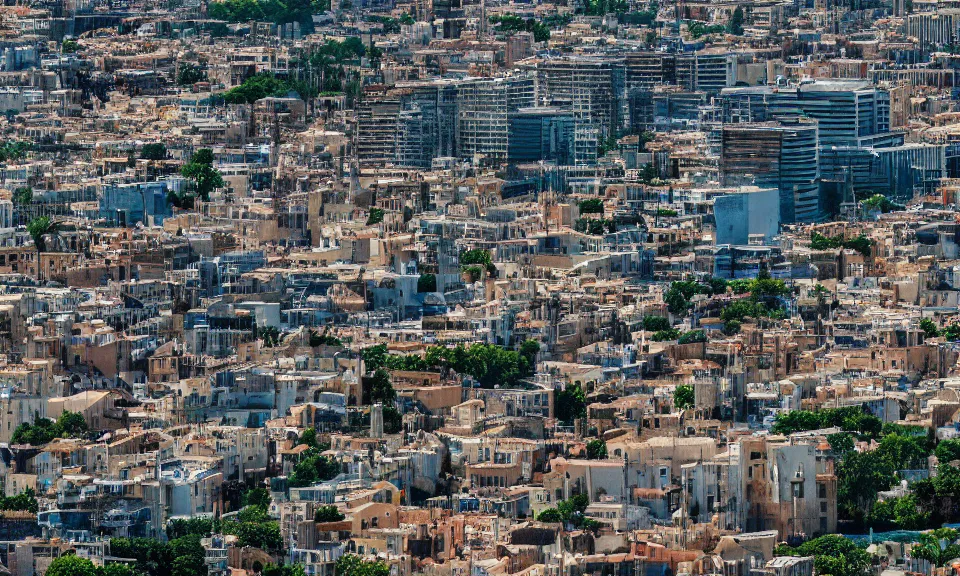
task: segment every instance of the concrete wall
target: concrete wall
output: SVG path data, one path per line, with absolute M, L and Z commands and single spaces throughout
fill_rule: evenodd
M 724 244 L 747 245 L 749 234 L 764 234 L 768 242 L 777 234 L 780 220 L 779 192 L 775 189 L 764 189 L 747 192 L 740 192 L 717 197 L 714 206 L 717 236 L 715 244 Z

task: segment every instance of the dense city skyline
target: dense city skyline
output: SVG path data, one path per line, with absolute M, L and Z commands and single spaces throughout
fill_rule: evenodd
M 956 80 L 960 6 L 954 0 L 581 0 L 526 2 L 499 0 L 10 0 L 0 12 L 0 570 L 21 576 L 950 576 L 960 570 L 960 221 L 960 148 Z

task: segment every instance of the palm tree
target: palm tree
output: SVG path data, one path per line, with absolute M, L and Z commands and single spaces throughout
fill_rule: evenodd
M 910 552 L 913 557 L 928 560 L 936 567 L 941 567 L 951 560 L 960 557 L 960 545 L 956 544 L 959 535 L 957 530 L 949 528 L 941 528 L 920 535 L 918 543 L 914 545 Z

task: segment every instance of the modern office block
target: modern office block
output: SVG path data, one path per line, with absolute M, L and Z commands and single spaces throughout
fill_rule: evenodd
M 522 108 L 532 107 L 535 102 L 535 84 L 533 78 L 528 76 L 469 80 L 458 85 L 458 130 L 459 156 L 468 159 L 475 159 L 487 162 L 498 162 L 507 159 L 509 137 L 508 118 L 510 114 Z
M 819 183 L 820 179 L 817 123 L 809 120 L 794 119 L 786 123 L 743 124 L 724 126 L 722 133 L 721 152 L 721 179 L 724 186 L 752 185 L 777 188 L 780 193 L 780 218 L 784 223 L 818 221 L 822 216 L 819 194 Z
M 549 161 L 561 165 L 568 165 L 574 162 L 574 144 L 575 122 L 572 111 L 555 108 L 541 108 L 523 108 L 510 115 L 509 124 L 508 161 L 520 163 L 524 162 Z

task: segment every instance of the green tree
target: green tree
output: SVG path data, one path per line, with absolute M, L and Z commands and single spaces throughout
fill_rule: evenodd
M 300 460 L 294 467 L 289 478 L 289 484 L 293 487 L 300 487 L 311 486 L 320 480 L 317 463 L 317 457 L 308 457 Z
M 555 399 L 554 406 L 557 419 L 569 425 L 576 419 L 582 418 L 586 416 L 586 404 L 584 391 L 580 383 L 578 382 L 572 384 L 567 383 L 564 389 L 555 393 Z
M 384 561 L 364 561 L 358 556 L 351 554 L 346 554 L 336 561 L 335 568 L 335 576 L 389 576 L 390 568 Z
M 184 62 L 179 65 L 177 72 L 176 83 L 181 86 L 187 86 L 192 85 L 198 82 L 203 82 L 207 81 L 207 73 L 205 67 L 200 65 L 188 62 Z
M 904 206 L 893 202 L 881 194 L 876 194 L 862 201 L 863 207 L 870 211 L 875 211 L 883 213 L 899 210 L 905 210 Z
M 262 340 L 264 347 L 271 348 L 278 346 L 281 341 L 281 335 L 279 329 L 273 326 L 265 326 L 254 329 L 258 338 Z
M 345 516 L 340 512 L 336 506 L 328 505 L 321 506 L 316 510 L 315 517 L 315 522 L 323 523 L 324 522 L 338 522 L 344 520 Z
M 384 432 L 387 434 L 397 434 L 401 432 L 403 428 L 402 414 L 393 406 L 388 404 L 388 405 L 383 406 L 383 414 Z
M 224 181 L 219 171 L 213 167 L 213 157 L 212 150 L 204 148 L 196 151 L 193 155 L 190 161 L 181 168 L 181 174 L 185 177 L 194 181 L 196 191 L 199 198 L 205 202 L 209 201 L 210 195 L 216 188 L 224 187 Z
M 725 335 L 729 336 L 733 336 L 741 331 L 742 325 L 740 321 L 736 320 L 729 320 L 724 323 L 724 326 L 722 330 Z
M 378 344 L 361 350 L 360 356 L 364 363 L 366 372 L 374 372 L 382 367 L 386 365 L 387 347 L 385 344 Z
M 372 207 L 369 212 L 368 218 L 366 222 L 368 226 L 382 223 L 385 215 L 384 210 L 380 208 Z
M 848 432 L 841 432 L 839 433 L 831 434 L 826 437 L 832 451 L 837 455 L 844 455 L 854 450 L 854 437 Z
M 815 232 L 811 233 L 811 249 L 816 250 L 825 250 L 842 248 L 843 244 L 843 237 L 828 237 Z
M 608 454 L 606 445 L 604 440 L 600 439 L 594 439 L 587 443 L 586 448 L 587 458 L 593 460 L 603 460 L 607 459 Z
M 716 295 L 725 294 L 728 286 L 728 281 L 722 278 L 710 277 L 706 280 L 706 284 L 710 287 L 711 294 Z
M 318 445 L 315 427 L 307 427 L 304 431 L 298 438 L 298 445 L 301 444 L 307 445 L 309 447 L 317 449 Z
M 702 343 L 708 341 L 704 331 L 699 329 L 686 332 L 677 339 L 678 344 L 683 344 Z
M 524 19 L 513 14 L 504 14 L 491 16 L 489 21 L 496 26 L 496 30 L 500 33 L 507 35 L 517 32 L 524 31 L 532 33 L 536 42 L 543 42 L 549 40 L 551 36 L 549 26 L 532 18 Z
M 437 282 L 435 274 L 421 274 L 418 280 L 417 289 L 419 293 L 437 292 Z
M 684 315 L 691 305 L 690 299 L 697 294 L 711 294 L 712 290 L 710 286 L 691 281 L 677 281 L 671 283 L 665 295 L 665 301 L 668 305 L 668 309 L 673 315 Z
M 13 193 L 12 198 L 13 203 L 17 206 L 23 206 L 31 204 L 33 199 L 33 189 L 28 186 L 16 188 Z
M 655 342 L 661 342 L 677 340 L 680 336 L 679 330 L 673 328 L 669 328 L 669 329 L 657 331 L 651 336 L 651 340 Z
M 270 521 L 267 508 L 253 505 L 249 505 L 242 508 L 237 514 L 236 519 L 241 522 L 261 523 Z
M 589 497 L 585 494 L 578 494 L 568 499 L 557 502 L 557 509 L 563 522 L 572 524 L 579 527 L 583 518 L 583 514 L 589 503 Z
M 744 16 L 744 12 L 741 6 L 738 5 L 734 11 L 729 21 L 727 29 L 730 34 L 737 35 L 742 35 L 744 31 L 743 26 Z
M 915 544 L 911 550 L 911 556 L 915 558 L 926 559 L 937 567 L 945 566 L 947 562 L 960 557 L 960 546 L 956 542 L 958 538 L 957 530 L 950 528 L 941 528 L 919 534 L 919 543 Z
M 682 410 L 693 407 L 695 403 L 695 392 L 693 386 L 681 384 L 674 389 L 674 404 L 677 409 Z
M 847 249 L 854 250 L 860 253 L 865 257 L 869 257 L 872 249 L 873 242 L 862 234 L 854 238 L 848 240 L 841 236 L 831 237 L 827 237 L 815 232 L 811 234 L 811 249 L 816 250 Z
M 592 518 L 588 517 L 583 517 L 582 521 L 580 522 L 579 529 L 584 531 L 591 532 L 595 535 L 599 534 L 602 524 L 598 521 Z
M 116 562 L 112 562 L 106 564 L 98 570 L 98 576 L 139 576 L 134 569 L 126 564 Z
M 76 556 L 75 554 L 68 554 L 55 559 L 46 570 L 45 575 L 52 576 L 99 576 L 99 570 L 90 560 Z
M 753 281 L 748 279 L 736 279 L 728 282 L 728 287 L 732 290 L 734 294 L 743 294 L 751 291 L 751 288 Z
M 64 54 L 71 54 L 78 51 L 83 47 L 77 41 L 69 39 L 65 39 L 61 46 L 61 52 Z
M 476 379 L 482 387 L 491 388 L 496 385 L 516 385 L 518 381 L 533 374 L 540 345 L 534 341 L 526 341 L 520 344 L 519 351 L 505 349 L 499 346 L 478 343 L 467 347 L 460 345 L 455 347 L 431 346 L 423 357 L 412 355 L 386 355 L 386 347 L 361 353 L 367 363 L 371 358 L 377 366 L 383 366 L 391 370 L 426 370 L 430 369 L 449 370 L 468 375 Z
M 690 21 L 688 24 L 688 30 L 692 38 L 696 39 L 711 34 L 718 34 L 725 31 L 726 27 L 720 24 L 713 25 L 709 25 L 699 21 Z
M 877 492 L 888 490 L 896 481 L 896 466 L 876 451 L 868 452 L 849 451 L 837 465 L 838 487 L 838 510 L 847 518 L 862 522 L 876 499 Z
M 604 211 L 604 207 L 603 200 L 599 198 L 591 198 L 579 202 L 579 209 L 582 214 L 593 213 L 597 213 L 602 214 Z
M 168 538 L 172 540 L 190 534 L 198 534 L 203 537 L 207 537 L 212 531 L 212 519 L 197 516 L 187 519 L 176 519 L 172 520 L 167 524 L 166 533 Z
M 775 419 L 771 430 L 776 434 L 791 434 L 795 432 L 821 429 L 825 427 L 823 415 L 819 413 L 805 410 L 791 410 L 793 411 L 778 413 Z
M 867 524 L 876 530 L 889 530 L 893 529 L 910 530 L 921 530 L 926 528 L 930 525 L 931 513 L 921 508 L 920 503 L 914 495 L 910 494 L 902 497 L 898 497 L 876 502 L 871 509 L 867 517 Z
M 112 556 L 122 558 L 130 558 L 136 560 L 135 568 L 138 573 L 153 576 L 170 576 L 171 550 L 169 543 L 163 543 L 156 539 L 150 538 L 110 538 L 110 551 Z
M 548 508 L 541 511 L 539 515 L 537 516 L 537 520 L 541 522 L 552 523 L 561 523 L 563 520 L 559 512 L 556 508 Z
M 170 565 L 170 576 L 203 576 L 205 571 L 202 568 L 202 564 L 195 559 L 188 556 L 178 556 L 173 559 Z
M 46 418 L 36 418 L 33 424 L 25 423 L 20 424 L 14 431 L 11 441 L 14 444 L 28 444 L 36 446 L 46 444 L 57 438 L 70 438 L 82 436 L 88 431 L 87 423 L 79 413 L 64 411 L 56 422 Z
M 0 145 L 0 161 L 17 161 L 23 159 L 32 147 L 31 143 L 24 141 L 20 141 L 9 139 Z
M 868 576 L 872 571 L 871 555 L 864 549 L 858 547 L 851 540 L 839 535 L 826 535 L 806 542 L 795 548 L 787 546 L 779 546 L 775 551 L 776 556 L 791 556 L 814 557 L 814 568 L 816 574 L 836 576 Z
M 57 419 L 55 425 L 56 433 L 63 437 L 77 437 L 85 434 L 88 430 L 88 426 L 81 413 L 65 410 Z
M 530 375 L 535 371 L 537 357 L 541 349 L 540 343 L 535 340 L 527 339 L 529 340 L 524 340 L 520 347 L 519 352 L 520 357 L 525 360 L 529 368 Z
M 942 328 L 941 334 L 946 340 L 951 341 L 955 341 L 960 340 L 960 324 L 950 324 Z
M 926 338 L 931 338 L 939 336 L 939 330 L 937 326 L 931 319 L 927 318 L 921 318 L 919 325 L 920 329 L 923 331 Z
M 0 510 L 9 511 L 24 511 L 36 514 L 38 511 L 38 504 L 35 491 L 32 488 L 28 487 L 17 495 L 9 497 L 4 496 L 0 496 Z
M 779 434 L 789 434 L 800 431 L 814 430 L 831 427 L 839 427 L 845 431 L 854 433 L 863 438 L 875 439 L 882 433 L 882 422 L 876 417 L 864 412 L 863 407 L 857 406 L 842 408 L 832 409 L 825 409 L 815 412 L 799 410 L 778 414 L 772 428 L 773 432 Z
M 935 454 L 939 464 L 946 464 L 960 459 L 960 439 L 946 439 L 938 443 L 935 450 Z
M 332 346 L 343 347 L 343 342 L 337 337 L 328 333 L 325 328 L 323 333 L 318 333 L 313 330 L 309 330 L 309 338 L 308 342 L 311 347 L 326 346 Z
M 270 0 L 218 0 L 209 3 L 207 7 L 208 18 L 233 22 L 244 22 L 252 20 L 269 21 L 278 24 L 284 24 L 298 22 L 308 31 L 313 31 L 312 16 L 316 5 L 310 0 L 288 0 L 284 2 L 277 2 Z M 316 11 L 324 11 L 323 3 L 317 2 Z M 329 2 L 327 2 L 324 9 L 329 9 Z
M 396 393 L 391 383 L 389 373 L 383 369 L 377 369 L 374 373 L 372 377 L 370 397 L 372 402 L 378 402 L 386 404 L 391 403 L 396 399 Z
M 755 302 L 759 302 L 766 303 L 789 294 L 789 290 L 783 281 L 769 278 L 757 278 L 753 283 L 751 287 L 751 295 Z
M 879 456 L 888 460 L 898 469 L 911 469 L 926 468 L 927 458 L 931 451 L 927 444 L 926 437 L 913 437 L 897 434 L 887 434 L 882 437 L 876 450 Z
M 467 265 L 481 265 L 486 266 L 492 262 L 489 251 L 481 249 L 473 249 L 461 253 L 460 258 L 460 263 L 462 266 Z
M 645 331 L 654 332 L 662 331 L 672 329 L 668 319 L 660 316 L 645 316 L 642 321 L 642 326 Z
M 273 564 L 269 564 L 262 569 L 261 576 L 306 576 L 306 575 L 303 565 L 297 564 L 290 565 L 288 564 L 277 565 Z
M 31 221 L 27 226 L 27 230 L 34 242 L 38 255 L 47 251 L 46 238 L 49 236 L 56 236 L 59 232 L 61 227 L 59 223 L 52 220 L 47 216 L 40 216 Z
M 223 533 L 238 536 L 239 546 L 250 546 L 270 552 L 282 551 L 283 543 L 280 528 L 278 523 L 274 521 L 245 521 L 231 520 L 223 522 L 221 528 Z
M 140 159 L 153 160 L 162 160 L 167 158 L 167 151 L 166 146 L 162 143 L 149 143 L 143 145 L 140 155 Z
M 306 100 L 316 96 L 316 90 L 307 87 L 263 72 L 247 78 L 242 84 L 231 89 L 223 95 L 225 104 L 252 104 L 259 100 L 270 97 L 287 97 L 290 92 L 297 92 L 301 99 Z
M 270 493 L 266 488 L 260 487 L 259 487 L 248 490 L 244 495 L 244 501 L 246 506 L 254 506 L 266 510 L 269 508 L 271 501 Z

